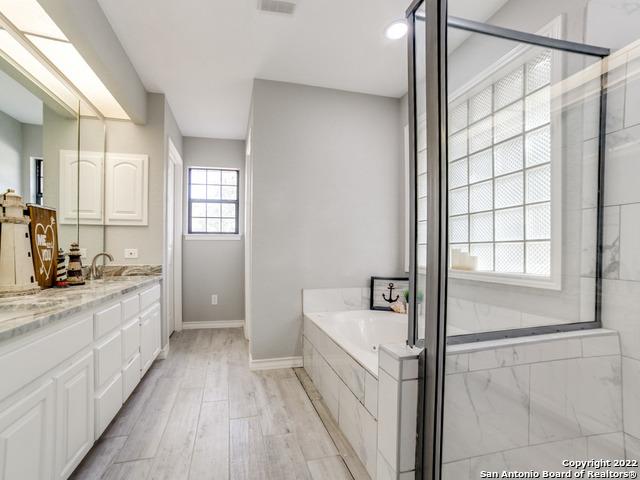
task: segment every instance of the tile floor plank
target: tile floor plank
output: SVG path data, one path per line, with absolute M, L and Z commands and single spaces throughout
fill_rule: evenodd
M 255 416 L 230 420 L 230 478 L 233 480 L 265 480 L 269 478 L 267 472 L 268 468 L 267 463 L 267 456 L 259 419 Z
M 101 478 L 108 469 L 126 441 L 127 437 L 112 437 L 108 438 L 102 438 L 97 441 L 84 459 L 72 474 L 69 479 L 78 480 L 97 480 Z
M 205 376 L 204 395 L 203 400 L 206 402 L 215 402 L 229 399 L 229 390 L 228 385 L 229 381 L 228 372 L 228 363 L 224 353 L 219 352 L 211 353 L 211 358 L 207 367 Z
M 144 459 L 146 460 L 141 460 L 129 462 L 112 464 L 110 468 L 102 478 L 102 480 L 139 480 L 146 479 L 151 468 L 152 460 L 150 459 Z
M 335 456 L 308 461 L 308 466 L 312 480 L 354 480 L 343 460 L 340 456 Z
M 171 412 L 148 478 L 152 480 L 179 480 L 188 478 L 202 401 L 202 388 L 184 388 L 179 391 L 176 397 L 173 410 Z
M 177 395 L 180 384 L 179 380 L 169 377 L 162 377 L 158 381 L 150 399 L 127 439 L 118 456 L 117 461 L 121 462 L 154 457 L 158 448 Z
M 323 403 L 311 394 L 312 401 L 303 387 L 305 372 L 284 369 L 253 372 L 248 367 L 248 344 L 240 328 L 178 331 L 173 334 L 168 358 L 154 363 L 107 430 L 72 476 L 73 480 L 146 480 L 150 479 L 225 480 L 352 479 L 347 466 L 356 470 L 355 478 L 368 480 L 363 466 L 350 456 L 353 452 L 339 432 L 322 423 Z
M 337 455 L 338 451 L 330 436 L 315 410 L 298 379 L 294 376 L 280 381 L 280 391 L 288 414 L 293 426 L 293 430 L 296 434 L 304 456 L 308 460 Z
M 264 436 L 267 455 L 267 471 L 268 477 L 272 480 L 307 480 L 311 478 L 306 462 L 299 445 L 295 434 L 286 434 L 286 435 Z
M 189 475 L 189 480 L 214 479 L 225 480 L 229 478 L 229 425 L 228 402 L 224 401 L 217 402 L 206 402 L 202 404 L 197 430 L 194 448 Z

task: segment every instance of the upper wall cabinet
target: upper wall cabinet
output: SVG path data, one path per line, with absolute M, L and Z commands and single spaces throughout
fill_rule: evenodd
M 60 197 L 59 222 L 63 224 L 73 224 L 77 221 L 84 225 L 117 225 L 140 226 L 148 225 L 148 156 L 139 154 L 108 153 L 105 161 L 102 153 L 81 151 L 79 159 L 75 151 L 60 150 Z M 80 205 L 79 212 L 76 205 Z
M 59 222 L 63 224 L 75 224 L 78 220 L 82 224 L 102 224 L 103 198 L 103 154 L 99 152 L 93 152 L 81 151 L 79 155 L 77 151 L 67 150 L 60 150 L 59 200 Z
M 108 153 L 106 158 L 105 179 L 106 220 L 105 225 L 148 225 L 148 155 Z

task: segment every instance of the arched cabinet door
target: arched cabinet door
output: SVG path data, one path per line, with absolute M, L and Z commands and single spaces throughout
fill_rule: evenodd
M 108 153 L 106 158 L 105 171 L 105 201 L 106 205 L 105 212 L 106 217 L 105 224 L 110 225 L 148 225 L 148 156 L 137 154 Z
M 55 378 L 57 402 L 56 425 L 56 479 L 67 479 L 93 445 L 94 435 L 94 387 L 94 368 L 93 355 L 90 350 L 81 358 L 72 364 Z
M 77 151 L 65 150 L 60 150 L 58 222 L 62 224 L 75 224 L 78 220 L 82 225 L 103 223 L 103 185 L 104 155 L 100 152 L 81 151 L 79 155 Z
M 49 381 L 23 396 L 0 414 L 0 453 L 0 476 L 1 480 L 50 480 L 52 471 L 54 442 L 53 436 L 55 423 L 54 410 L 55 391 L 53 381 Z

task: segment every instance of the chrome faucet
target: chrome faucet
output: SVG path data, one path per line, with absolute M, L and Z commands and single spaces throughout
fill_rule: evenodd
M 102 271 L 99 271 L 97 265 L 96 265 L 98 258 L 102 256 L 107 257 L 111 261 L 115 261 L 112 255 L 106 252 L 102 252 L 95 255 L 91 263 L 90 276 L 91 279 L 98 279 L 102 277 Z

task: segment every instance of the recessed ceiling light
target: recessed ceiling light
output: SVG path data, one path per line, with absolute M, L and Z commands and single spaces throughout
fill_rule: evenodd
M 396 20 L 387 27 L 385 31 L 385 35 L 388 39 L 395 40 L 403 38 L 407 34 L 408 28 L 407 24 L 405 20 Z

